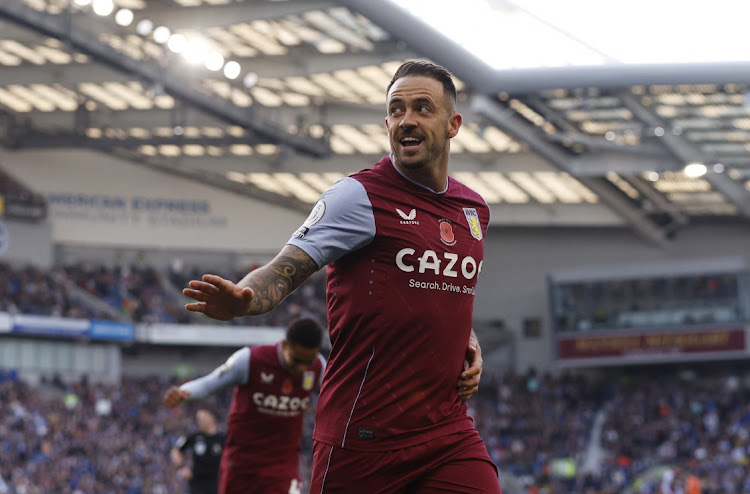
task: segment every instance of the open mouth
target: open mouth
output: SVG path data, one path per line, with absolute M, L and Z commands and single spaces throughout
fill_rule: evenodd
M 414 137 L 408 137 L 401 139 L 400 144 L 405 148 L 410 148 L 419 146 L 420 143 L 421 145 L 422 140 Z

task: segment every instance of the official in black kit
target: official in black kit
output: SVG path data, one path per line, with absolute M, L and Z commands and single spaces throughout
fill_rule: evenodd
M 181 436 L 177 441 L 171 451 L 170 455 L 173 463 L 178 469 L 178 475 L 187 480 L 189 487 L 189 494 L 218 494 L 218 471 L 226 437 L 224 433 L 218 431 L 217 419 L 213 412 L 206 409 L 199 409 L 196 413 L 196 420 L 198 427 L 198 431 Z M 192 467 L 187 464 L 186 455 L 189 450 L 192 457 Z

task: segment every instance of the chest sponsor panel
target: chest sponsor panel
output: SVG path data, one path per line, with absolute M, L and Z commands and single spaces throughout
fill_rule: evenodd
M 405 202 L 394 201 L 392 197 L 387 197 L 376 207 L 377 229 L 380 240 L 375 255 L 388 265 L 396 267 L 395 278 L 389 279 L 388 283 L 397 282 L 403 290 L 424 290 L 454 295 L 474 295 L 477 278 L 482 268 L 484 249 L 481 232 L 480 215 L 476 208 L 467 208 L 465 203 L 450 199 L 437 203 L 416 201 L 412 204 Z
M 477 261 L 472 255 L 462 256 L 454 252 L 440 252 L 429 249 L 420 252 L 410 247 L 404 247 L 397 252 L 394 259 L 397 266 L 402 272 L 412 274 L 408 281 L 408 288 L 439 291 L 470 295 L 475 295 L 476 278 L 481 271 L 483 260 Z
M 252 396 L 252 400 L 258 412 L 271 415 L 291 417 L 297 416 L 303 413 L 309 408 L 310 400 L 309 396 L 302 397 L 298 396 L 278 395 L 269 393 L 255 392 Z

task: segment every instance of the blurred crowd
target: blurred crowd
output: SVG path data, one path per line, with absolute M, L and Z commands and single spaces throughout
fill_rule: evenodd
M 30 265 L 22 266 L 15 266 L 0 262 L 0 312 L 6 312 L 14 314 L 23 314 L 81 318 L 102 316 L 99 312 L 85 305 L 74 300 L 66 286 L 57 279 L 53 272 L 41 269 Z
M 485 372 L 478 398 L 471 402 L 471 412 L 501 475 L 512 476 L 525 488 L 524 493 L 575 494 L 750 494 L 750 373 L 740 365 L 713 362 L 691 365 L 689 369 L 672 366 L 646 366 L 606 369 L 588 375 L 567 373 L 555 377 L 530 371 L 524 375 L 511 374 L 497 377 Z
M 499 374 L 485 368 L 479 393 L 470 402 L 470 412 L 499 471 L 505 494 L 750 494 L 750 372 L 730 362 L 676 366 L 633 366 L 554 374 L 535 372 Z M 69 384 L 54 376 L 33 387 L 3 370 L 0 366 L 0 494 L 172 494 L 186 491 L 169 462 L 169 451 L 178 436 L 194 429 L 195 404 L 172 410 L 161 405 L 162 393 L 174 379 L 125 377 L 118 386 L 80 380 Z M 180 289 L 203 272 L 185 267 L 161 272 L 144 264 L 114 267 L 80 264 L 60 267 L 47 271 L 31 266 L 14 266 L 0 263 L 0 312 L 64 317 L 117 318 L 142 323 L 171 322 L 209 324 L 207 319 L 186 312 Z M 236 323 L 282 326 L 296 316 L 307 315 L 325 321 L 325 276 L 321 271 L 271 313 Z M 306 417 L 301 471 L 304 479 L 310 478 L 313 418 Z M 227 414 L 230 391 L 208 399 L 208 404 L 223 418 Z M 247 272 L 215 273 L 236 281 Z
M 490 369 L 485 372 L 479 394 L 470 401 L 470 411 L 499 471 L 505 494 L 741 494 L 750 492 L 750 373 L 735 370 L 725 364 L 684 371 L 670 367 L 610 370 L 594 377 L 571 373 L 555 376 L 533 372 L 493 376 Z M 161 494 L 186 492 L 169 461 L 169 450 L 178 436 L 195 429 L 195 404 L 169 410 L 160 403 L 163 392 L 170 383 L 164 378 L 124 378 L 119 386 L 90 383 L 85 379 L 68 385 L 55 378 L 33 387 L 15 378 L 0 383 L 0 494 Z M 306 420 L 301 462 L 303 479 L 310 479 L 312 414 Z M 203 402 L 224 418 L 231 398 L 228 391 Z
M 195 404 L 168 410 L 160 400 L 169 383 L 155 378 L 126 379 L 118 386 L 90 383 L 85 379 L 69 385 L 56 378 L 33 388 L 22 381 L 10 379 L 0 382 L 0 466 L 0 494 L 171 494 L 186 492 L 183 482 L 176 474 L 176 470 L 170 463 L 169 451 L 179 436 L 195 428 Z M 200 404 L 225 416 L 230 394 L 221 394 Z
M 117 319 L 137 323 L 220 324 L 187 311 L 183 305 L 189 300 L 180 293 L 191 279 L 198 279 L 204 272 L 196 268 L 161 271 L 151 266 L 134 264 L 111 266 L 82 263 L 57 267 L 47 270 L 29 265 L 19 266 L 0 262 L 0 312 L 79 318 Z M 240 318 L 224 324 L 265 326 L 284 326 L 294 317 L 309 316 L 325 322 L 326 318 L 325 295 L 325 276 L 322 271 L 312 276 L 303 286 L 288 297 L 272 312 L 251 318 Z M 239 281 L 248 271 L 213 272 L 233 281 Z

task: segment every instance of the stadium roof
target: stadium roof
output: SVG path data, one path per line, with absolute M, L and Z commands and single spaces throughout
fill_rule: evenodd
M 657 243 L 667 243 L 674 233 L 694 222 L 724 220 L 750 224 L 750 62 L 741 36 L 750 5 L 720 0 L 705 6 L 666 1 L 639 7 L 641 0 L 622 5 L 623 13 L 593 0 L 466 0 L 459 5 L 436 0 L 8 0 L 0 4 L 0 140 L 9 149 L 86 147 L 118 155 L 141 164 L 306 212 L 322 190 L 344 175 L 365 167 L 390 150 L 383 125 L 385 88 L 395 68 L 407 59 L 428 59 L 446 66 L 457 76 L 464 126 L 452 143 L 452 174 L 482 193 L 493 209 L 493 225 L 627 225 Z

